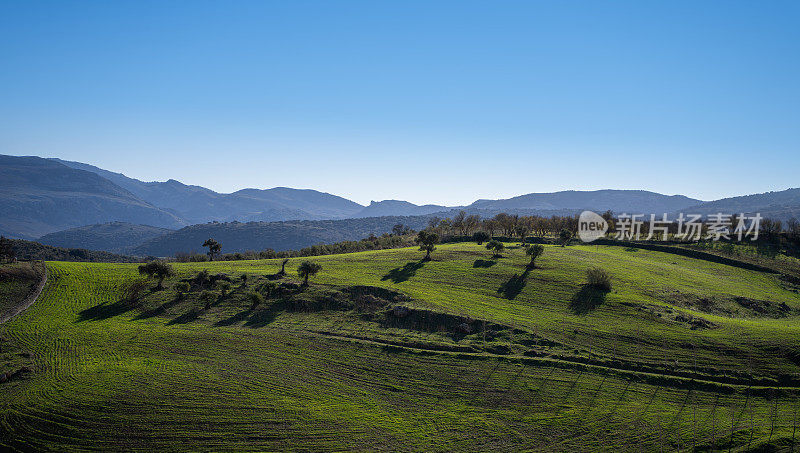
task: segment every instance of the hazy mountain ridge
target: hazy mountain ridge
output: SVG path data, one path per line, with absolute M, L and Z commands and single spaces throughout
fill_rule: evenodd
M 0 156 L 0 232 L 15 237 L 33 239 L 47 233 L 79 226 L 114 221 L 121 221 L 133 223 L 144 223 L 161 227 L 178 227 L 186 225 L 185 221 L 136 197 L 132 193 L 108 180 L 88 171 L 70 168 L 59 163 L 37 157 Z
M 226 195 L 200 186 L 187 185 L 173 179 L 163 182 L 145 182 L 83 163 L 57 160 L 65 165 L 93 172 L 116 183 L 150 204 L 177 214 L 189 224 L 203 223 L 211 221 L 270 221 L 316 219 L 330 219 L 351 217 L 363 208 L 362 205 L 338 196 L 309 189 L 297 189 L 282 187 L 267 189 L 243 189 Z

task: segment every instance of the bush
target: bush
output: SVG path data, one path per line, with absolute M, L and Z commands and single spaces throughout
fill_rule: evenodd
M 483 231 L 479 231 L 475 233 L 474 233 L 472 238 L 478 245 L 482 245 L 484 241 L 485 242 L 488 241 L 492 238 L 491 237 L 487 232 Z
M 190 286 L 189 283 L 185 282 L 177 282 L 173 287 L 178 294 L 182 297 L 184 294 L 190 290 Z
M 592 287 L 606 291 L 610 291 L 612 287 L 611 278 L 607 271 L 598 267 L 594 267 L 587 270 L 588 284 Z

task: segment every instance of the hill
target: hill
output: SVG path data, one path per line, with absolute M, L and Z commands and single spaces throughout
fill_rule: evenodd
M 213 238 L 222 244 L 222 253 L 230 253 L 271 249 L 278 251 L 287 250 L 295 250 L 314 245 L 361 239 L 373 234 L 377 236 L 391 231 L 394 225 L 401 223 L 414 229 L 422 229 L 427 223 L 427 217 L 371 217 L 373 218 L 311 221 L 257 222 L 246 222 L 210 223 L 189 226 L 152 239 L 129 250 L 131 254 L 139 256 L 173 256 L 179 252 L 202 251 L 202 243 L 209 238 Z
M 783 220 L 800 219 L 800 187 L 787 190 L 727 198 L 700 204 L 684 209 L 686 213 L 709 215 L 718 213 L 731 214 L 745 213 L 751 215 L 759 212 L 762 217 Z
M 126 263 L 136 262 L 140 261 L 138 258 L 112 253 L 106 251 L 90 250 L 83 248 L 70 248 L 58 247 L 42 244 L 38 242 L 19 239 L 12 239 L 14 251 L 18 260 L 25 261 L 39 260 L 56 261 L 87 262 Z
M 402 216 L 418 216 L 449 211 L 455 208 L 437 205 L 416 205 L 406 201 L 396 200 L 385 200 L 377 202 L 373 201 L 352 217 L 361 217 Z
M 40 299 L 20 316 L 0 326 L 0 358 L 6 382 L 0 384 L 0 447 L 22 450 L 162 450 L 178 445 L 189 450 L 419 450 L 656 451 L 677 450 L 788 451 L 795 442 L 800 369 L 798 355 L 800 296 L 773 275 L 660 252 L 604 246 L 548 247 L 532 269 L 522 248 L 510 243 L 499 259 L 475 244 L 444 244 L 425 262 L 416 247 L 312 258 L 323 270 L 304 288 L 292 273 L 300 260 L 290 261 L 287 276 L 279 276 L 280 260 L 178 264 L 162 291 L 152 282 L 138 280 L 134 264 L 48 263 L 51 278 Z M 611 274 L 613 290 L 605 292 L 586 286 L 585 271 L 599 265 Z M 250 292 L 262 293 L 263 302 L 252 304 Z
M 569 210 L 573 211 L 592 210 L 598 212 L 609 210 L 618 213 L 668 213 L 701 203 L 701 201 L 680 195 L 669 196 L 647 191 L 637 190 L 599 190 L 595 191 L 565 191 L 550 193 L 534 193 L 501 200 L 478 200 L 467 207 L 471 209 L 488 210 L 498 210 L 508 212 L 512 212 L 516 210 L 537 211 L 560 211 Z
M 93 173 L 70 168 L 55 162 L 37 157 L 0 156 L 0 233 L 7 236 L 33 239 L 48 233 L 74 227 L 111 221 L 121 221 L 150 224 L 160 227 L 177 227 L 185 224 L 182 220 L 172 214 L 138 199 L 128 191 Z
M 200 186 L 187 185 L 173 179 L 163 182 L 145 182 L 83 163 L 54 159 L 64 165 L 92 172 L 113 182 L 126 189 L 148 203 L 175 213 L 191 224 L 213 221 L 274 221 L 285 220 L 330 219 L 351 217 L 364 207 L 341 197 L 309 189 L 304 190 L 281 187 L 263 190 L 255 189 L 245 189 L 229 194 L 221 194 Z
M 40 243 L 53 246 L 67 248 L 81 248 L 91 250 L 101 250 L 116 253 L 123 253 L 127 250 L 154 238 L 167 234 L 173 230 L 145 225 L 137 225 L 121 222 L 109 222 L 109 223 L 90 225 L 70 229 L 47 234 L 38 239 Z

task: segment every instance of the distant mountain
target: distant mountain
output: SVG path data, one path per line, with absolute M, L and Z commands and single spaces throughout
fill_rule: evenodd
M 222 244 L 222 253 L 244 252 L 249 250 L 258 251 L 271 248 L 277 251 L 298 249 L 318 244 L 325 244 L 349 240 L 359 240 L 372 234 L 378 235 L 389 232 L 395 224 L 401 223 L 415 229 L 420 229 L 427 225 L 428 218 L 423 216 L 415 217 L 375 217 L 356 219 L 311 221 L 209 223 L 189 226 L 150 240 L 130 250 L 130 254 L 140 256 L 172 256 L 179 252 L 204 252 L 202 244 L 207 238 L 213 238 Z
M 787 190 L 727 198 L 700 204 L 682 209 L 687 214 L 699 214 L 706 215 L 718 213 L 729 214 L 737 214 L 741 213 L 750 214 L 760 213 L 762 217 L 783 220 L 794 218 L 800 220 L 800 187 Z
M 385 200 L 380 202 L 373 201 L 367 206 L 353 216 L 357 218 L 386 216 L 411 216 L 424 215 L 441 212 L 448 211 L 455 208 L 437 205 L 416 205 L 406 201 L 396 200 Z
M 109 222 L 111 223 L 98 224 L 79 227 L 47 234 L 38 239 L 40 243 L 53 246 L 67 248 L 78 248 L 92 250 L 99 250 L 117 253 L 124 253 L 129 249 L 156 237 L 169 233 L 173 230 L 145 225 L 138 225 L 121 222 Z
M 161 227 L 177 228 L 186 224 L 182 219 L 137 198 L 133 194 L 110 181 L 93 173 L 68 167 L 57 162 L 37 157 L 0 156 L 0 233 L 12 237 L 33 239 L 48 233 L 78 226 L 114 221 L 122 221 L 134 223 L 144 223 Z
M 617 213 L 668 213 L 702 203 L 702 201 L 679 195 L 669 196 L 647 191 L 635 190 L 599 190 L 595 191 L 565 191 L 550 193 L 534 193 L 501 200 L 479 200 L 466 207 L 470 209 L 512 212 L 517 209 L 531 212 L 540 211 L 571 211 L 592 210 L 597 212 L 611 210 Z
M 63 164 L 78 169 L 89 171 L 105 178 L 126 189 L 141 199 L 155 206 L 173 212 L 190 224 L 201 223 L 212 221 L 263 221 L 333 219 L 352 217 L 365 207 L 344 198 L 315 190 L 278 187 L 270 189 L 245 189 L 229 194 L 222 194 L 203 187 L 187 185 L 173 179 L 163 182 L 145 182 L 83 163 L 53 159 Z

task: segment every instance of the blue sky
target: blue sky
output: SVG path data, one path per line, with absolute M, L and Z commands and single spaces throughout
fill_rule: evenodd
M 85 162 L 145 180 L 176 179 L 226 192 L 248 187 L 286 186 L 327 191 L 361 202 L 394 198 L 420 203 L 462 204 L 476 200 L 569 189 L 644 189 L 705 199 L 800 187 L 800 2 L 571 2 L 515 2 L 179 1 L 49 2 L 0 0 L 0 154 L 52 156 Z

